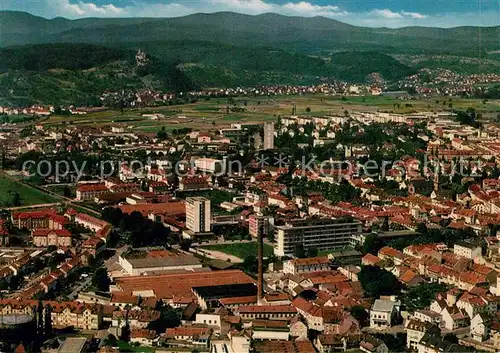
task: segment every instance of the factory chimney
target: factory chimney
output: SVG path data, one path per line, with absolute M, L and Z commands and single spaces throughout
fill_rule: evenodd
M 262 232 L 259 232 L 258 237 L 258 277 L 257 282 L 258 280 L 257 287 L 257 303 L 258 305 L 262 305 L 263 293 L 264 293 L 263 282 L 263 271 L 264 273 L 263 264 L 263 237 Z

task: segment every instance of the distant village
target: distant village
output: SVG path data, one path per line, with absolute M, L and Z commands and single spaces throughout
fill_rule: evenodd
M 160 106 L 167 104 L 179 104 L 186 100 L 191 101 L 204 98 L 243 97 L 286 96 L 319 94 L 323 95 L 366 96 L 377 96 L 384 95 L 403 100 L 412 100 L 419 97 L 426 98 L 437 96 L 481 97 L 488 93 L 488 85 L 500 83 L 500 74 L 474 74 L 466 75 L 443 69 L 431 69 L 423 68 L 417 74 L 410 76 L 394 84 L 390 85 L 382 80 L 374 79 L 371 84 L 366 85 L 337 81 L 315 85 L 276 85 L 247 88 L 242 87 L 226 88 L 174 93 L 156 91 L 149 89 L 145 89 L 137 91 L 105 91 L 100 97 L 101 107 L 76 107 L 71 105 L 66 107 L 59 107 L 58 113 L 73 115 L 82 115 L 105 107 L 112 108 L 126 108 Z M 55 113 L 55 106 L 47 106 L 35 105 L 27 107 L 0 106 L 0 114 L 11 115 L 30 115 L 43 117 Z M 143 61 L 138 61 L 137 65 L 140 66 Z

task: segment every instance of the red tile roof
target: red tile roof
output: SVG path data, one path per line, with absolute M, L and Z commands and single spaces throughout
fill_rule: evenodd
M 299 258 L 291 260 L 294 265 L 297 266 L 317 265 L 320 264 L 329 264 L 330 262 L 329 258 L 325 256 L 323 257 L 301 258 Z
M 12 213 L 12 216 L 11 214 L 13 220 L 21 219 L 38 218 L 44 218 L 49 217 L 56 214 L 56 211 L 53 209 L 46 209 L 42 210 L 29 212 L 24 212 Z
M 128 292 L 152 290 L 158 298 L 189 297 L 193 297 L 192 288 L 203 286 L 213 286 L 231 284 L 255 283 L 256 281 L 240 270 L 227 270 L 223 271 L 214 271 L 209 275 L 206 273 L 192 273 L 166 274 L 151 276 L 133 276 L 120 278 L 116 280 L 118 287 L 124 291 Z
M 249 304 L 253 304 L 257 302 L 257 297 L 255 296 L 246 296 L 242 297 L 239 297 L 223 298 L 219 300 L 221 304 L 226 305 L 238 305 Z
M 78 192 L 100 191 L 106 191 L 109 189 L 103 184 L 86 184 L 79 186 L 77 189 Z
M 296 313 L 297 309 L 291 305 L 251 305 L 247 306 L 240 306 L 237 310 L 240 314 L 261 313 Z
M 151 204 L 126 205 L 118 206 L 123 213 L 129 214 L 135 211 L 139 212 L 145 217 L 147 217 L 149 213 L 162 214 L 185 214 L 186 210 L 184 202 L 174 202 Z
M 256 353 L 315 353 L 315 349 L 311 342 L 307 340 L 303 341 L 288 341 L 275 340 L 271 341 L 257 341 L 253 343 Z
M 44 237 L 51 233 L 55 233 L 58 237 L 71 237 L 71 232 L 65 229 L 58 229 L 54 230 L 50 229 L 36 229 L 32 231 L 32 236 L 35 237 L 39 236 Z
M 181 336 L 191 337 L 196 336 L 202 335 L 206 335 L 211 333 L 211 329 L 204 327 L 196 327 L 180 326 L 182 327 L 172 328 L 168 328 L 164 334 L 165 338 L 173 338 Z
M 374 255 L 370 253 L 367 253 L 364 257 L 363 255 L 362 262 L 364 264 L 370 264 L 374 265 L 381 261 L 381 259 L 377 256 Z

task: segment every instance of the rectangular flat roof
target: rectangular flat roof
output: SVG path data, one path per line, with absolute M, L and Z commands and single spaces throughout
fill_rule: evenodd
M 255 280 L 240 270 L 224 270 L 220 271 L 213 271 L 209 274 L 202 272 L 157 275 L 153 276 L 133 276 L 120 278 L 116 280 L 118 286 L 122 291 L 129 292 L 135 292 L 139 291 L 152 290 L 157 298 L 165 298 L 189 296 L 193 296 L 192 288 L 196 287 L 211 286 L 218 286 L 231 284 L 252 283 L 256 283 Z
M 196 291 L 201 297 L 206 298 L 212 299 L 229 298 L 239 297 L 252 296 L 257 294 L 257 288 L 255 284 L 251 283 L 242 283 L 240 284 L 228 284 L 216 286 L 209 286 L 193 287 L 193 291 Z
M 84 337 L 68 337 L 62 344 L 59 349 L 57 353 L 80 353 L 84 351 L 85 343 L 86 345 L 87 339 Z
M 378 232 L 377 234 L 379 238 L 387 238 L 396 237 L 413 236 L 417 236 L 421 235 L 421 233 L 409 230 L 402 230 L 398 231 L 392 231 Z

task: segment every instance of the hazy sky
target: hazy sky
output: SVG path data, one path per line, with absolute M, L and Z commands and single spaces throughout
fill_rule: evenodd
M 500 0 L 303 0 L 178 0 L 64 0 L 0 0 L 0 9 L 24 11 L 48 18 L 60 16 L 68 18 L 97 17 L 177 17 L 199 12 L 231 11 L 249 14 L 272 12 L 288 15 L 309 17 L 316 16 L 324 16 L 352 24 L 379 27 L 399 27 L 412 25 L 446 27 L 466 25 L 480 25 L 489 26 L 500 25 Z

